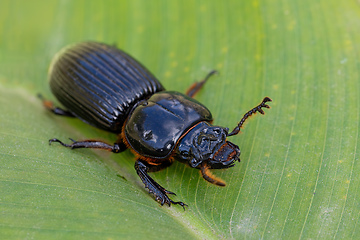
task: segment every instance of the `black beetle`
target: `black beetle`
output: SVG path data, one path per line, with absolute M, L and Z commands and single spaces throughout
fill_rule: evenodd
M 99 128 L 118 134 L 118 141 L 113 145 L 97 140 L 72 141 L 69 145 L 55 138 L 48 143 L 57 142 L 66 147 L 75 148 L 97 148 L 119 153 L 129 148 L 136 155 L 135 169 L 145 186 L 160 204 L 178 204 L 182 206 L 187 206 L 182 202 L 175 202 L 169 198 L 168 194 L 175 194 L 162 187 L 148 175 L 148 171 L 157 171 L 171 165 L 174 160 L 189 164 L 192 168 L 199 168 L 204 179 L 211 183 L 221 186 L 225 186 L 224 181 L 215 177 L 210 173 L 209 169 L 219 169 L 233 167 L 235 161 L 239 161 L 240 151 L 238 146 L 226 140 L 227 137 L 238 134 L 243 124 L 248 117 L 257 112 L 264 114 L 263 108 L 270 108 L 267 104 L 271 99 L 267 97 L 257 106 L 246 113 L 233 131 L 229 133 L 229 129 L 210 125 L 213 119 L 209 110 L 203 105 L 192 98 L 201 88 L 207 80 L 215 71 L 210 72 L 203 81 L 195 83 L 189 88 L 186 94 L 170 91 L 166 91 L 159 81 L 143 66 L 132 57 L 115 47 L 100 43 L 92 42 L 84 42 L 67 47 L 56 55 L 50 67 L 49 74 L 50 86 L 53 93 L 66 110 L 53 106 L 52 102 L 43 99 L 44 106 L 55 114 L 66 116 L 76 117 L 87 123 Z

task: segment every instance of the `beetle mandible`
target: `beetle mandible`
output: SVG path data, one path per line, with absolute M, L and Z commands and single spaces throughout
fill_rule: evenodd
M 95 42 L 82 42 L 65 48 L 55 56 L 50 66 L 49 73 L 50 89 L 65 109 L 55 107 L 51 101 L 42 98 L 44 106 L 54 114 L 78 118 L 85 122 L 101 129 L 115 133 L 119 136 L 117 142 L 112 145 L 101 141 L 93 140 L 76 141 L 71 139 L 73 143 L 67 144 L 56 138 L 50 139 L 48 143 L 57 142 L 64 146 L 72 149 L 79 148 L 90 148 L 107 150 L 118 154 L 129 148 L 136 155 L 135 170 L 147 189 L 161 205 L 168 204 L 178 204 L 185 208 L 186 204 L 171 200 L 168 195 L 174 193 L 167 190 L 161 186 L 149 176 L 148 172 L 158 171 L 171 165 L 174 160 L 187 163 L 190 167 L 200 169 L 203 178 L 209 182 L 221 186 L 225 186 L 225 182 L 215 177 L 210 173 L 210 169 L 220 169 L 232 167 L 236 161 L 240 161 L 240 150 L 238 146 L 228 141 L 227 137 L 236 135 L 248 117 L 257 112 L 264 114 L 263 108 L 270 108 L 266 103 L 272 100 L 266 96 L 260 104 L 246 113 L 235 128 L 229 134 L 229 129 L 212 125 L 212 114 L 205 106 L 193 98 L 215 71 L 210 72 L 202 81 L 194 83 L 185 94 L 172 91 L 166 91 L 160 82 L 141 64 L 129 55 L 113 46 Z

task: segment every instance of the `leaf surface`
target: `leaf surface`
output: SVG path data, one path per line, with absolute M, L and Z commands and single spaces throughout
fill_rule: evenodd
M 360 174 L 359 154 L 360 64 L 360 1 L 311 0 L 217 1 L 45 1 L 1 1 L 0 7 L 0 235 L 9 238 L 61 239 L 65 238 L 184 239 L 277 239 L 282 238 L 325 239 L 329 238 L 356 239 L 360 237 L 359 225 L 360 207 L 359 200 Z M 91 40 L 114 44 L 129 53 L 145 65 L 168 89 L 183 92 L 195 81 L 201 79 L 213 69 L 219 70 L 219 75 L 213 76 L 195 98 L 212 110 L 216 125 L 233 128 L 245 113 L 260 102 L 264 96 L 272 97 L 271 107 L 264 116 L 258 115 L 248 120 L 240 134 L 230 139 L 241 148 L 241 163 L 230 169 L 212 171 L 215 175 L 225 180 L 228 185 L 223 188 L 211 185 L 202 179 L 198 171 L 177 162 L 161 172 L 150 173 L 161 185 L 177 194 L 173 199 L 190 205 L 185 212 L 180 206 L 162 207 L 148 195 L 134 169 L 134 156 L 129 152 L 113 154 L 85 149 L 72 151 L 55 144 L 48 146 L 49 138 L 101 139 L 110 143 L 116 141 L 116 136 L 89 126 L 78 120 L 53 116 L 45 111 L 36 95 L 40 93 L 55 101 L 46 82 L 48 65 L 55 53 L 68 44 L 86 40 Z

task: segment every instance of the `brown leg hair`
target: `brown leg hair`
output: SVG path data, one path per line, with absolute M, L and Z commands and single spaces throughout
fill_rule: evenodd
M 201 172 L 202 175 L 205 180 L 213 184 L 220 186 L 226 186 L 225 182 L 222 180 L 214 176 L 210 171 L 209 166 L 205 163 L 203 163 L 200 168 Z

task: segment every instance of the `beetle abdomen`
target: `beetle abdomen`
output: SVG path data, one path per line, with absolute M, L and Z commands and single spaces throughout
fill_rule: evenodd
M 61 51 L 54 59 L 49 71 L 50 86 L 53 93 L 62 104 L 73 114 L 85 122 L 97 127 L 113 132 L 120 132 L 123 124 L 129 112 L 136 102 L 149 97 L 155 93 L 164 90 L 160 82 L 142 65 L 130 56 L 122 51 L 114 47 L 105 44 L 92 42 L 85 42 L 72 45 Z
M 153 158 L 165 159 L 169 156 L 180 138 L 185 132 L 199 122 L 204 121 L 212 121 L 212 116 L 209 110 L 203 105 L 197 101 L 181 93 L 170 91 L 164 91 L 151 96 L 146 103 L 138 105 L 134 110 L 126 123 L 124 132 L 126 140 L 133 150 L 142 156 Z

